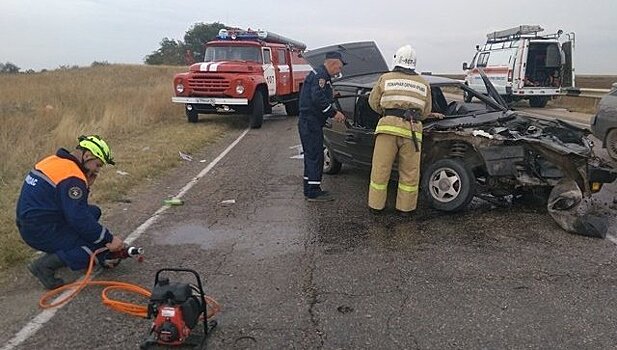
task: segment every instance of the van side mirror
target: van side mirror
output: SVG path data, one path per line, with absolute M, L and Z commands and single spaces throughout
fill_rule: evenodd
M 469 68 L 467 64 L 467 62 L 463 62 L 463 67 L 462 65 L 463 70 L 468 70 Z

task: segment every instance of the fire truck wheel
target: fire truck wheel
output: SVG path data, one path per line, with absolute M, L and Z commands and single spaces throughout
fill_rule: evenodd
M 299 100 L 295 100 L 293 101 L 292 101 L 285 103 L 285 110 L 287 115 L 290 116 L 297 116 L 299 113 Z
M 264 110 L 264 101 L 263 96 L 261 91 L 256 91 L 253 99 L 251 103 L 252 107 L 250 111 L 249 120 L 250 128 L 256 129 L 261 127 L 263 122 Z
M 190 110 L 185 110 L 188 121 L 188 122 L 192 123 L 196 123 L 198 120 L 198 113 L 194 110 L 188 111 Z
M 535 97 L 530 97 L 529 102 L 530 106 L 536 108 L 543 108 L 545 107 L 547 103 L 549 98 L 540 96 L 533 96 Z

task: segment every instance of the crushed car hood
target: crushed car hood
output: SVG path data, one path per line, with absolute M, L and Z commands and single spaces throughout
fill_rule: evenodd
M 333 45 L 312 50 L 306 52 L 302 55 L 314 69 L 320 66 L 324 61 L 326 53 L 330 51 L 335 51 L 340 52 L 346 64 L 342 69 L 342 75 L 343 77 L 374 73 L 381 73 L 389 70 L 388 66 L 375 42 L 371 41 L 356 42 Z

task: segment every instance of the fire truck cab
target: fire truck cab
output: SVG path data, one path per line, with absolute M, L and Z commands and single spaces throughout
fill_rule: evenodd
M 300 88 L 307 74 L 311 71 L 311 66 L 303 59 L 302 54 L 306 47 L 303 43 L 269 32 L 261 31 L 234 31 L 222 29 L 214 40 L 206 44 L 203 62 L 192 64 L 188 72 L 176 74 L 173 81 L 175 95 L 171 102 L 184 104 L 186 116 L 189 122 L 197 122 L 200 113 L 222 113 L 249 114 L 250 128 L 261 128 L 263 121 L 263 115 L 271 112 L 274 105 L 283 102 L 287 115 L 297 115 L 299 111 L 298 100 Z
M 466 73 L 465 83 L 478 91 L 485 91 L 485 85 L 478 70 L 482 69 L 500 94 L 509 102 L 527 99 L 532 107 L 544 107 L 550 99 L 560 94 L 562 89 L 566 89 L 575 86 L 575 76 L 573 62 L 573 52 L 575 40 L 575 34 L 571 32 L 565 35 L 566 41 L 562 37 L 563 31 L 547 35 L 539 35 L 544 29 L 537 25 L 522 25 L 517 27 L 489 33 L 485 45 L 476 45 L 476 52 L 470 64 L 463 62 L 463 69 Z M 465 100 L 470 103 L 471 98 L 466 95 Z

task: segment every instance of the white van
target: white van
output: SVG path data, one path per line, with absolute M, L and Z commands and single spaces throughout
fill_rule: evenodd
M 508 102 L 528 99 L 531 107 L 544 107 L 551 98 L 560 94 L 562 88 L 575 87 L 575 79 L 574 68 L 572 60 L 575 38 L 575 33 L 565 34 L 566 40 L 561 39 L 563 31 L 547 35 L 538 35 L 544 30 L 538 25 L 523 25 L 509 29 L 488 33 L 486 44 L 476 46 L 476 52 L 470 64 L 463 62 L 463 69 L 466 73 L 465 83 L 476 90 L 484 91 L 485 86 L 479 73 L 479 69 L 483 69 L 499 93 Z M 470 103 L 470 97 L 466 96 L 465 100 Z

